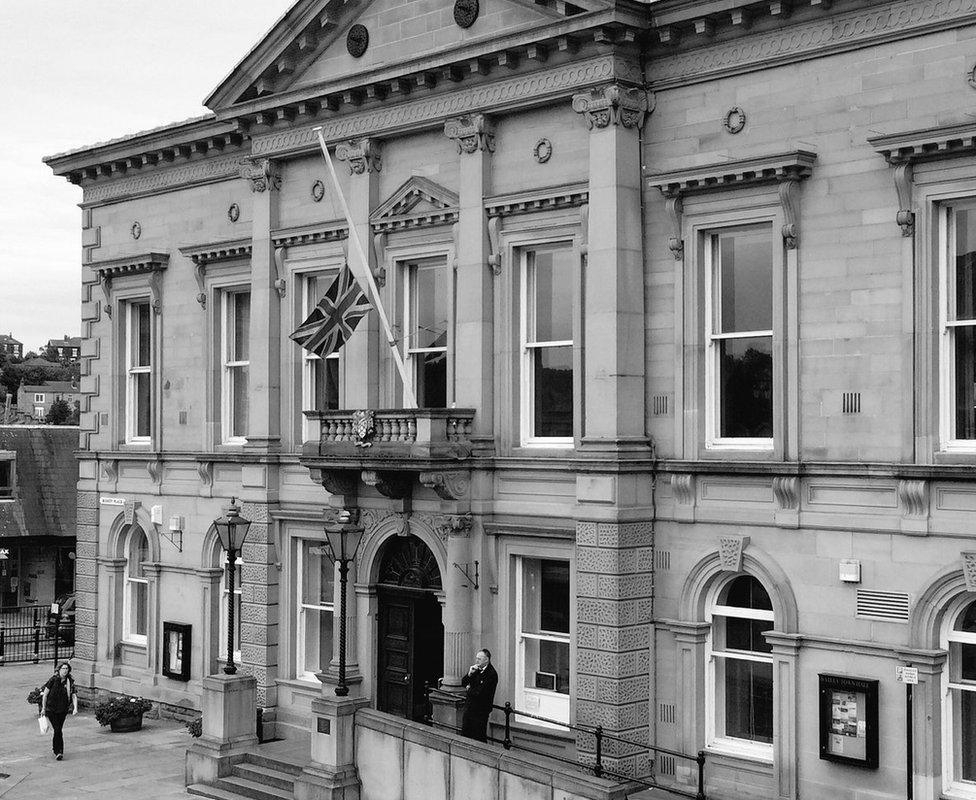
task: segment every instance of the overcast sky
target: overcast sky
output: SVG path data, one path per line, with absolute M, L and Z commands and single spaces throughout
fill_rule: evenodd
M 0 0 L 0 103 L 4 118 L 0 126 L 0 333 L 11 333 L 29 349 L 38 349 L 47 339 L 80 333 L 80 189 L 57 177 L 41 161 L 41 157 L 206 113 L 201 102 L 290 6 L 293 0 L 123 0 Z

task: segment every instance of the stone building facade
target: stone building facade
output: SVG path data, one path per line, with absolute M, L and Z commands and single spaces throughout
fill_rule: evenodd
M 336 678 L 335 586 L 322 550 L 325 507 L 355 508 L 367 532 L 353 569 L 348 621 L 353 689 L 383 713 L 416 718 L 426 679 L 452 692 L 478 646 L 490 647 L 501 678 L 497 699 L 527 712 L 690 754 L 705 749 L 709 797 L 900 797 L 911 780 L 918 798 L 976 797 L 971 660 L 976 582 L 969 536 L 976 505 L 976 346 L 972 334 L 976 129 L 971 119 L 976 8 L 969 0 L 575 3 L 300 0 L 206 101 L 208 116 L 46 159 L 53 170 L 83 187 L 82 435 L 78 506 L 76 674 L 92 688 L 136 693 L 190 708 L 221 659 L 226 602 L 241 605 L 236 647 L 280 736 L 309 728 L 311 702 Z M 341 185 L 422 406 L 411 410 L 374 314 L 335 358 L 309 358 L 288 339 L 351 253 L 348 227 L 316 143 L 315 125 L 335 149 Z M 211 523 L 233 496 L 254 524 L 244 549 L 239 596 L 229 596 Z M 611 742 L 602 754 L 612 770 L 686 788 L 695 784 L 690 762 Z M 593 737 L 522 719 L 520 741 L 591 763 Z M 189 682 L 162 675 L 162 630 L 168 620 L 193 626 Z M 896 667 L 918 669 L 911 723 Z M 353 410 L 372 410 L 372 434 L 363 434 Z M 908 725 L 914 734 L 911 777 L 905 769 Z

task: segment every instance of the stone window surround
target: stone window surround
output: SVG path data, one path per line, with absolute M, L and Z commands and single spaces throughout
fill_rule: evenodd
M 239 451 L 245 443 L 245 439 L 227 439 L 223 432 L 226 423 L 224 408 L 223 344 L 224 340 L 223 321 L 224 298 L 230 293 L 250 290 L 250 263 L 237 261 L 218 265 L 206 272 L 206 303 L 202 304 L 208 311 L 208 368 L 206 384 L 208 416 L 207 424 L 208 430 L 207 435 L 216 452 Z
M 219 419 L 220 429 L 219 444 L 240 446 L 246 444 L 246 436 L 235 436 L 233 432 L 233 408 L 234 400 L 232 371 L 244 367 L 252 379 L 249 361 L 234 361 L 228 351 L 232 327 L 236 326 L 237 298 L 246 295 L 250 301 L 250 283 L 242 285 L 221 286 L 219 290 L 219 317 L 218 326 L 219 336 L 213 340 L 217 350 L 216 358 L 219 362 L 219 370 L 218 387 L 220 412 Z M 250 324 L 245 335 L 250 339 Z M 250 359 L 250 340 L 247 352 Z M 250 323 L 250 308 L 247 321 Z
M 541 541 L 537 538 L 505 537 L 498 540 L 498 619 L 517 620 L 516 597 L 517 561 L 522 558 L 568 561 L 570 568 L 570 673 L 569 722 L 573 723 L 576 719 L 577 677 L 577 596 L 575 542 L 550 539 Z M 516 700 L 519 695 L 516 677 L 520 672 L 516 663 L 518 656 L 517 632 L 513 626 L 510 635 L 500 635 L 493 651 L 493 660 L 499 673 L 499 684 L 495 700 L 495 705 L 503 705 L 507 700 L 520 710 Z M 549 727 L 540 728 L 524 718 L 513 716 L 512 725 L 542 732 L 548 735 L 570 735 L 565 731 Z
M 120 449 L 151 449 L 160 429 L 159 424 L 161 389 L 159 385 L 161 344 L 156 317 L 150 310 L 150 437 L 137 437 L 132 434 L 135 425 L 134 410 L 130 396 L 131 390 L 129 368 L 129 341 L 132 322 L 132 309 L 137 305 L 147 303 L 152 309 L 152 300 L 144 287 L 133 286 L 129 291 L 120 291 L 115 294 L 118 309 L 115 340 L 118 344 L 119 382 L 116 394 L 118 430 L 113 439 L 119 442 Z

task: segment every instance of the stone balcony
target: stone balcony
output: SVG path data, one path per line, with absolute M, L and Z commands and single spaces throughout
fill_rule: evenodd
M 412 463 L 447 462 L 465 461 L 473 455 L 472 426 L 475 409 L 426 409 L 387 409 L 371 411 L 335 410 L 303 412 L 313 426 L 313 431 L 303 448 L 303 462 L 325 466 L 366 466 L 370 464 L 397 465 L 409 469 Z

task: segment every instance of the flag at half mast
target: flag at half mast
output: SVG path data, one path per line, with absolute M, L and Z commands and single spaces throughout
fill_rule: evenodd
M 295 341 L 304 349 L 323 358 L 338 351 L 350 337 L 361 319 L 367 314 L 372 306 L 346 263 L 307 318 L 289 338 Z

